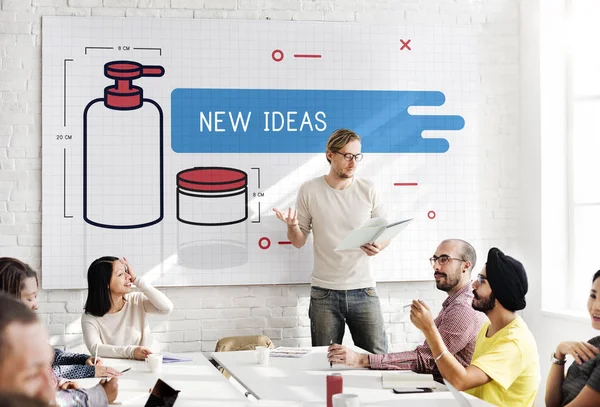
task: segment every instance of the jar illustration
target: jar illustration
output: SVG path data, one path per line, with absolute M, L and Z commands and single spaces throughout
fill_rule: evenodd
M 180 171 L 177 175 L 177 195 L 178 243 L 178 264 L 186 268 L 195 269 L 222 269 L 236 267 L 248 262 L 247 233 L 248 204 L 247 173 L 239 169 L 223 167 L 196 167 Z
M 143 89 L 132 84 L 133 80 L 146 76 L 159 77 L 164 75 L 164 68 L 160 66 L 144 66 L 139 63 L 130 61 L 114 61 L 104 64 L 104 75 L 109 78 L 115 80 L 115 84 L 104 88 L 104 97 L 90 101 L 84 111 L 83 124 L 83 215 L 86 222 L 97 227 L 117 229 L 128 229 L 146 227 L 160 222 L 164 215 L 163 150 L 163 113 L 161 108 L 154 100 L 143 97 Z
M 181 171 L 177 175 L 177 219 L 181 222 L 197 225 L 214 226 L 233 224 L 245 221 L 248 216 L 247 201 L 248 203 L 247 174 L 238 169 L 223 167 L 198 167 Z

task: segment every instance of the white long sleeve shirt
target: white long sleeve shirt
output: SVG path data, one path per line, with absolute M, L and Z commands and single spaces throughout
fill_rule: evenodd
M 125 294 L 125 303 L 122 309 L 115 313 L 107 313 L 102 317 L 98 317 L 84 313 L 81 320 L 84 341 L 91 355 L 95 355 L 96 347 L 98 356 L 110 358 L 134 358 L 134 348 L 141 346 L 155 348 L 153 339 L 147 319 L 147 314 L 169 314 L 173 309 L 173 304 L 167 296 L 138 276 L 133 282 L 141 292 Z

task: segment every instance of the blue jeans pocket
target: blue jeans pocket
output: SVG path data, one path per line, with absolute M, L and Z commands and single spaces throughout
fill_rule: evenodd
M 318 287 L 311 287 L 311 293 L 310 295 L 312 300 L 322 300 L 327 298 L 330 294 L 331 290 Z
M 375 287 L 368 287 L 361 290 L 367 295 L 367 296 L 375 298 L 378 298 L 378 295 Z

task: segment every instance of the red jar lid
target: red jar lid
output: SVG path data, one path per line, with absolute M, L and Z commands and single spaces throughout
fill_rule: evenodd
M 177 175 L 177 186 L 189 190 L 199 192 L 224 192 L 236 190 L 247 186 L 247 174 L 243 171 L 237 169 L 222 167 L 197 167 L 180 171 Z

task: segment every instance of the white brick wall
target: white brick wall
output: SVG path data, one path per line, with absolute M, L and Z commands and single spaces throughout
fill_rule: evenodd
M 108 16 L 135 16 L 179 18 L 258 19 L 332 21 L 356 21 L 360 23 L 379 23 L 472 24 L 477 30 L 479 48 L 477 56 L 482 93 L 476 106 L 482 130 L 478 142 L 481 147 L 481 189 L 475 198 L 481 203 L 479 219 L 483 229 L 473 241 L 478 249 L 498 245 L 509 251 L 518 235 L 519 189 L 519 103 L 518 96 L 519 70 L 519 0 L 88 0 L 0 0 L 0 255 L 18 257 L 40 270 L 41 248 L 41 16 L 46 15 Z M 177 308 L 171 315 L 152 319 L 152 329 L 168 351 L 211 351 L 219 337 L 265 333 L 278 345 L 309 345 L 308 286 L 255 286 L 249 287 L 219 287 L 169 288 L 165 290 Z M 379 289 L 392 351 L 408 350 L 423 339 L 411 324 L 401 307 L 417 296 L 432 304 L 435 310 L 440 308 L 445 295 L 428 283 L 381 283 Z M 78 290 L 40 292 L 40 318 L 47 324 L 54 345 L 82 348 L 79 319 L 86 293 Z

